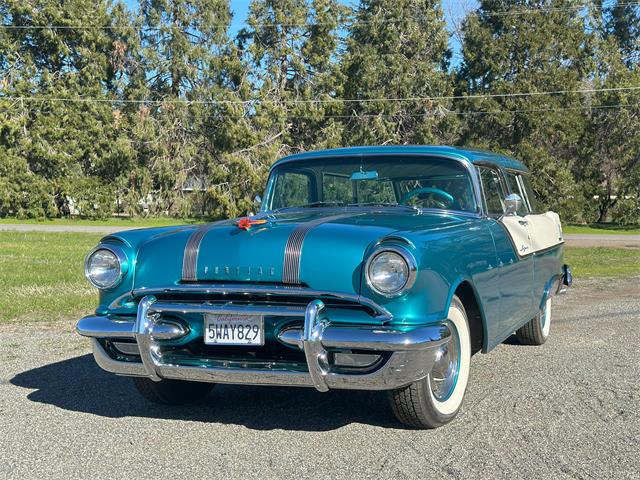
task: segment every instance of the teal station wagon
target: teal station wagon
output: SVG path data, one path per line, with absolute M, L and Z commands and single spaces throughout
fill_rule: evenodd
M 552 297 L 571 285 L 571 272 L 563 262 L 563 235 L 558 214 L 538 210 L 525 166 L 513 159 L 486 152 L 445 147 L 402 146 L 349 148 L 305 153 L 283 158 L 273 165 L 258 215 L 200 225 L 133 230 L 107 236 L 86 256 L 86 278 L 100 291 L 100 303 L 95 313 L 78 321 L 77 332 L 92 339 L 95 359 L 103 370 L 132 377 L 140 393 L 152 402 L 183 404 L 205 397 L 215 383 L 314 387 L 321 392 L 331 389 L 386 390 L 397 419 L 413 427 L 432 428 L 448 423 L 460 409 L 468 381 L 472 354 L 491 350 L 514 333 L 522 344 L 542 345 L 549 335 Z

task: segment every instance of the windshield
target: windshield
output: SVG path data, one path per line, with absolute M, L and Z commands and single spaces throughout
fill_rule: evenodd
M 271 175 L 265 205 L 265 210 L 279 210 L 287 208 L 309 208 L 331 206 L 352 206 L 375 205 L 404 206 L 423 208 L 476 212 L 477 208 L 470 176 L 466 168 L 455 160 L 425 157 L 389 156 L 377 157 L 360 157 L 320 158 L 289 162 L 274 168 Z

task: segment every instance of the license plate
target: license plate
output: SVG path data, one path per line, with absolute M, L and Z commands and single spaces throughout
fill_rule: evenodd
M 211 345 L 264 345 L 264 324 L 263 317 L 258 315 L 213 314 L 205 314 L 204 327 L 204 343 Z

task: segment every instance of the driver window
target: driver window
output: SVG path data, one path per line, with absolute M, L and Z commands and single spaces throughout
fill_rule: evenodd
M 504 212 L 504 201 L 505 193 L 503 188 L 497 171 L 489 168 L 479 167 L 479 172 L 486 203 L 487 211 L 488 215 L 502 215 Z

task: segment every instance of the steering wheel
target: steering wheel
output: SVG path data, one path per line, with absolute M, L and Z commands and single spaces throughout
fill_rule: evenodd
M 423 187 L 411 191 L 405 194 L 401 199 L 400 204 L 405 204 L 410 199 L 414 197 L 422 194 L 429 193 L 437 195 L 444 198 L 448 202 L 448 206 L 454 203 L 454 197 L 445 191 L 437 188 L 429 187 Z M 447 205 L 442 204 L 442 208 L 446 208 Z M 442 203 L 443 202 L 437 202 Z

